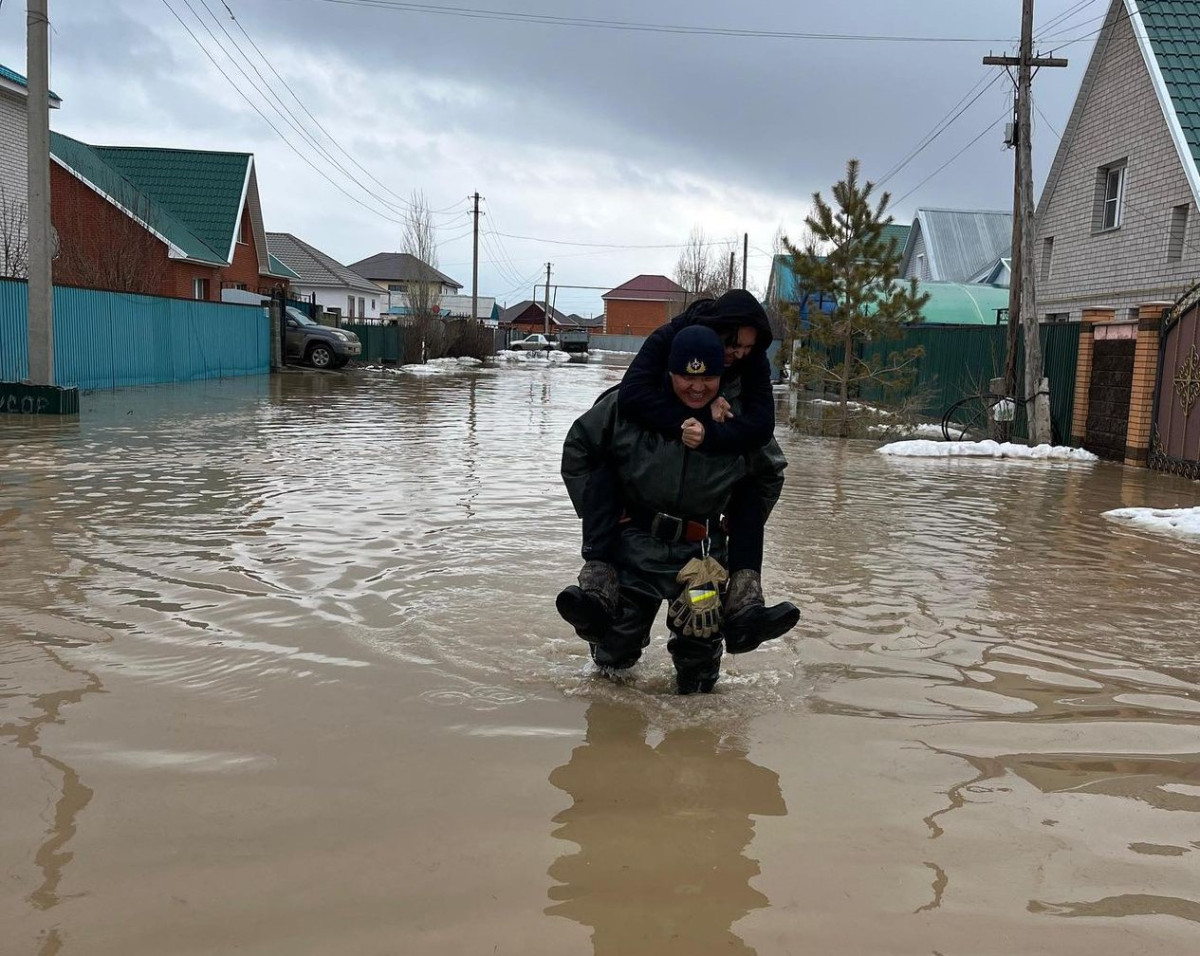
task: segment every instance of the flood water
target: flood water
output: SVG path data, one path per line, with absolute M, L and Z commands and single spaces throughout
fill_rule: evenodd
M 557 474 L 568 424 L 623 370 L 615 365 L 524 365 L 423 376 L 390 372 L 285 376 L 84 395 L 78 421 L 0 419 L 0 950 L 7 954 L 654 954 L 1186 954 L 1200 949 L 1200 668 L 1197 635 L 1200 544 L 1117 525 L 1099 516 L 1111 507 L 1200 505 L 1200 484 L 1118 466 L 885 458 L 870 445 L 777 434 L 791 463 L 784 495 L 767 530 L 766 591 L 802 606 L 802 624 L 786 638 L 731 661 L 714 695 L 676 698 L 662 629 L 629 683 L 614 684 L 593 672 L 584 645 L 555 616 L 552 597 L 577 571 L 578 526 Z

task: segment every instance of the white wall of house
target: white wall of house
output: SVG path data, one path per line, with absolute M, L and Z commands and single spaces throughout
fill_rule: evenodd
M 1128 19 L 1120 16 L 1108 47 L 1097 49 L 1098 63 L 1091 88 L 1080 91 L 1085 98 L 1072 139 L 1054 162 L 1060 169 L 1056 182 L 1051 172 L 1053 191 L 1043 198 L 1039 218 L 1034 264 L 1037 274 L 1037 314 L 1067 313 L 1074 322 L 1086 308 L 1112 308 L 1121 312 L 1149 302 L 1171 301 L 1200 279 L 1200 234 L 1195 199 Z M 1102 229 L 1103 170 L 1125 163 L 1119 227 Z M 1171 243 L 1173 218 L 1178 225 L 1177 207 L 1187 207 L 1181 257 L 1171 259 L 1172 245 L 1178 254 L 1180 242 Z
M 381 289 L 374 292 L 338 287 L 306 285 L 298 282 L 292 282 L 291 287 L 295 298 L 307 299 L 315 293 L 316 301 L 323 310 L 338 310 L 344 318 L 349 318 L 352 313 L 355 318 L 378 318 L 387 312 L 388 304 L 388 294 Z M 352 295 L 355 299 L 353 313 L 349 308 L 348 298 Z M 362 300 L 361 307 L 365 312 L 360 311 L 360 299 Z
M 8 261 L 6 249 L 12 252 L 17 245 L 24 246 L 28 186 L 27 167 L 27 116 L 25 95 L 0 86 L 0 276 L 11 275 L 19 270 L 23 275 L 23 262 Z

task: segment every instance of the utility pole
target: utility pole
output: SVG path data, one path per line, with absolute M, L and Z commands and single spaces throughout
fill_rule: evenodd
M 743 240 L 742 278 L 741 287 L 744 291 L 747 287 L 747 271 L 748 249 L 748 233 L 744 233 Z
M 477 191 L 473 194 L 474 204 L 473 249 L 472 276 L 472 296 L 471 321 L 478 321 L 478 255 L 479 233 L 479 205 L 480 197 Z
M 1012 251 L 1013 271 L 1010 281 L 1009 330 L 1009 352 L 1015 352 L 1013 327 L 1019 321 L 1023 330 L 1025 347 L 1025 394 L 1030 439 L 1033 444 L 1052 443 L 1052 430 L 1047 380 L 1043 376 L 1043 362 L 1036 311 L 1034 262 L 1036 234 L 1033 205 L 1031 131 L 1031 81 L 1034 68 L 1068 66 L 1067 59 L 1033 56 L 1033 0 L 1023 0 L 1020 55 L 1016 57 L 984 57 L 983 64 L 1017 68 L 1016 123 L 1014 134 L 1016 143 L 1013 247 Z M 1016 361 L 1010 355 L 1006 363 L 1006 387 L 1011 384 L 1015 392 L 1015 367 L 1012 382 L 1007 381 L 1008 369 Z
M 54 355 L 49 138 L 48 0 L 27 0 L 27 70 L 28 91 L 27 104 L 28 148 L 28 329 L 29 381 L 36 385 L 54 385 Z
M 546 263 L 546 277 L 544 307 L 544 335 L 549 339 L 550 331 L 550 291 L 551 263 Z
M 726 289 L 730 291 L 733 287 L 735 263 L 736 255 L 735 251 L 731 250 L 729 258 L 729 264 L 727 284 Z

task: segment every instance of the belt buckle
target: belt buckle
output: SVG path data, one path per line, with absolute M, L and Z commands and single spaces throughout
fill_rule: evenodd
M 670 543 L 678 543 L 681 539 L 685 529 L 685 522 L 680 518 L 659 512 L 655 515 L 651 522 L 650 530 L 651 534 Z M 666 528 L 674 529 L 670 534 L 666 533 Z

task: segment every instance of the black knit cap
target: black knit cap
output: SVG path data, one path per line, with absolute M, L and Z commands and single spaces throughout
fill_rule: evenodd
M 724 345 L 719 335 L 712 329 L 702 325 L 691 325 L 677 332 L 672 342 L 668 362 L 668 370 L 673 373 L 683 375 L 710 376 L 720 376 L 724 367 Z

